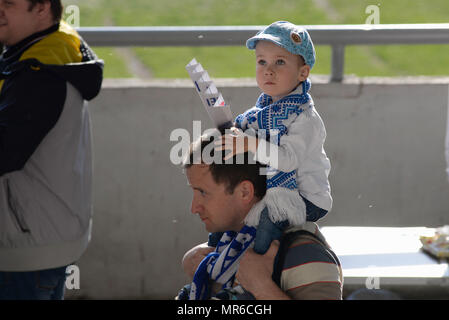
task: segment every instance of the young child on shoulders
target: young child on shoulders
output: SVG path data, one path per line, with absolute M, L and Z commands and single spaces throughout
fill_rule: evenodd
M 332 206 L 332 200 L 328 178 L 331 164 L 323 148 L 326 136 L 324 124 L 314 105 L 312 98 L 309 92 L 311 85 L 309 74 L 315 63 L 315 50 L 310 36 L 305 29 L 285 21 L 277 21 L 247 40 L 246 46 L 256 53 L 256 78 L 258 86 L 263 92 L 258 98 L 256 106 L 237 116 L 232 133 L 224 136 L 217 142 L 216 151 L 230 150 L 224 159 L 228 159 L 237 154 L 251 151 L 255 156 L 255 160 L 268 166 L 266 195 L 258 204 L 257 210 L 252 210 L 245 220 L 245 224 L 257 227 L 254 250 L 262 254 L 266 252 L 272 240 L 279 239 L 285 229 L 289 226 L 300 226 L 306 221 L 316 221 L 325 216 Z M 210 234 L 209 245 L 215 246 L 222 234 Z

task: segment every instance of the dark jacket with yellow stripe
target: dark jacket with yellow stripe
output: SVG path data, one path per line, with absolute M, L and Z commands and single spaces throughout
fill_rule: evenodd
M 100 91 L 102 80 L 103 64 L 77 33 L 66 23 L 62 22 L 44 31 L 34 34 L 15 45 L 5 49 L 0 61 L 0 271 L 25 271 L 46 269 L 70 264 L 78 259 L 87 246 L 90 237 L 92 208 L 91 190 L 92 168 L 90 118 L 86 101 L 95 97 Z

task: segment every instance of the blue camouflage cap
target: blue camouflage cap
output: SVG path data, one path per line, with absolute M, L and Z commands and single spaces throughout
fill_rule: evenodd
M 258 41 L 263 40 L 270 41 L 296 55 L 301 55 L 304 59 L 305 63 L 312 68 L 315 62 L 315 58 L 316 56 L 314 46 L 311 38 L 306 29 L 286 21 L 277 21 L 260 31 L 254 36 L 246 41 L 246 46 L 250 49 L 255 49 Z

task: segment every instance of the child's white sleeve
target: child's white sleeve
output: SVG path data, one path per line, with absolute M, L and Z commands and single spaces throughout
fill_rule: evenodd
M 288 133 L 281 137 L 279 146 L 271 141 L 269 142 L 263 139 L 259 139 L 257 151 L 254 159 L 259 162 L 270 166 L 280 171 L 289 172 L 298 169 L 300 164 L 307 155 L 318 147 L 321 149 L 324 142 L 326 133 L 321 119 L 314 111 L 307 114 L 302 114 L 295 119 L 288 127 Z

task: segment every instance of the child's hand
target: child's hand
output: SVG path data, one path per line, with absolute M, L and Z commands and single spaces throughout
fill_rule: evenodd
M 227 160 L 238 154 L 244 153 L 249 151 L 253 153 L 257 152 L 258 143 L 258 139 L 255 137 L 247 135 L 241 130 L 237 128 L 233 127 L 230 129 L 233 133 L 223 135 L 221 139 L 215 142 L 215 151 L 219 151 L 226 150 L 230 151 L 224 158 L 224 160 Z

